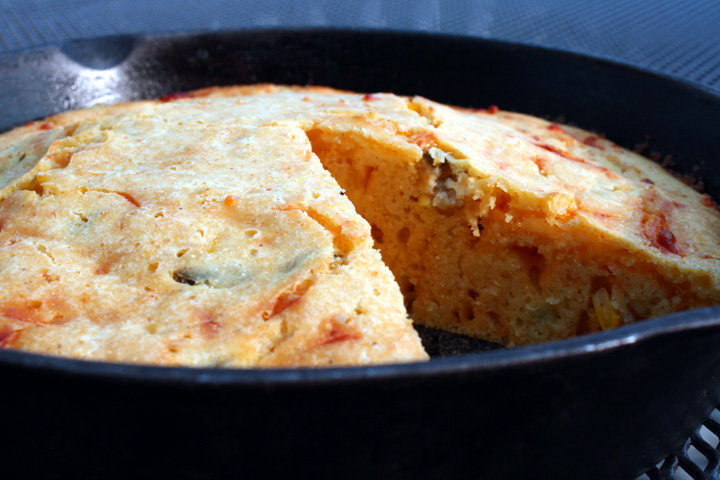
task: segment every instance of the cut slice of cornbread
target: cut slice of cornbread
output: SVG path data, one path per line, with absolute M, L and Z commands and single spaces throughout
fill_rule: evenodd
M 86 359 L 166 365 L 246 367 L 357 365 L 427 359 L 405 311 L 399 289 L 373 247 L 369 228 L 313 153 L 304 131 L 291 126 L 226 124 L 212 119 L 236 115 L 220 105 L 206 111 L 206 122 L 186 124 L 169 118 L 184 106 L 167 104 L 135 115 L 87 116 L 78 123 L 20 132 L 34 163 L 3 177 L 0 206 L 0 343 L 3 347 Z M 13 166 L 9 155 L 1 163 L 7 173 Z

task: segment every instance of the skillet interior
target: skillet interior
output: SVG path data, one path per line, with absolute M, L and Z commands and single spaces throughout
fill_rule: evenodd
M 553 478 L 631 478 L 651 466 L 684 440 L 720 400 L 718 379 L 720 323 L 718 308 L 657 319 L 603 333 L 546 345 L 436 359 L 427 364 L 303 371 L 220 371 L 124 366 L 65 360 L 0 350 L 0 371 L 11 394 L 2 399 L 7 408 L 33 411 L 33 417 L 9 418 L 8 430 L 19 432 L 17 445 L 38 441 L 33 431 L 43 430 L 41 441 L 49 453 L 46 463 L 27 463 L 32 472 L 70 472 L 81 454 L 90 473 L 110 478 L 137 472 L 137 462 L 129 471 L 117 466 L 127 455 L 137 459 L 147 476 L 170 472 L 183 478 L 200 478 L 238 470 L 284 474 L 302 472 L 329 478 L 338 475 L 360 478 L 382 475 L 400 478 L 476 477 L 513 478 L 532 476 L 539 468 Z M 56 112 L 100 103 L 145 98 L 212 85 L 263 82 L 325 85 L 353 90 L 418 94 L 443 102 L 470 107 L 497 106 L 570 122 L 602 133 L 627 148 L 645 142 L 649 150 L 673 154 L 674 169 L 704 179 L 707 192 L 720 197 L 720 165 L 715 160 L 720 144 L 714 127 L 720 124 L 720 97 L 688 84 L 598 60 L 534 47 L 466 38 L 372 32 L 316 31 L 261 31 L 164 37 L 122 37 L 76 41 L 59 46 L 7 55 L 0 59 L 1 130 Z M 30 459 L 28 451 L 18 446 L 9 453 L 20 459 Z M 462 344 L 454 353 L 478 350 L 478 344 Z M 203 440 L 201 445 L 184 443 L 188 436 Z

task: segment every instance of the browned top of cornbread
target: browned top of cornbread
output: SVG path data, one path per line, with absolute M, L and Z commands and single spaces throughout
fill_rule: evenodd
M 698 280 L 695 285 L 705 293 L 720 299 L 720 213 L 709 196 L 699 193 L 667 172 L 659 165 L 590 132 L 524 115 L 492 109 L 474 112 L 461 111 L 418 98 L 415 103 L 436 126 L 435 133 L 443 150 L 438 161 L 448 161 L 454 171 L 463 172 L 454 188 L 458 198 L 484 202 L 489 200 L 475 197 L 479 184 L 492 185 L 509 194 L 514 207 L 535 215 L 522 218 L 527 231 L 542 230 L 551 225 L 615 248 L 621 248 L 641 259 L 646 259 L 659 266 L 660 271 L 678 281 L 682 278 Z
M 188 106 L 177 101 L 127 114 L 137 106 L 117 107 L 109 115 L 79 112 L 45 122 L 54 128 L 29 125 L 4 137 L 0 213 L 0 341 L 4 347 L 90 359 L 172 365 L 247 367 L 254 366 L 305 366 L 365 364 L 427 359 L 403 307 L 400 291 L 372 245 L 369 228 L 313 154 L 304 131 L 294 127 L 223 121 L 235 114 L 233 101 L 205 109 L 204 122 L 180 120 Z
M 368 141 L 385 143 L 411 162 L 425 161 L 430 157 L 435 164 L 447 164 L 454 175 L 443 187 L 452 193 L 452 198 L 438 197 L 436 185 L 427 185 L 436 206 L 473 202 L 480 205 L 480 210 L 493 208 L 496 196 L 482 194 L 494 188 L 510 195 L 514 208 L 532 214 L 523 218 L 528 229 L 544 229 L 546 225 L 560 226 L 576 235 L 588 235 L 614 247 L 620 247 L 663 266 L 670 275 L 702 276 L 710 291 L 720 289 L 720 213 L 709 196 L 699 193 L 653 162 L 590 132 L 525 115 L 501 111 L 496 108 L 472 110 L 450 107 L 419 97 L 410 98 L 386 94 L 354 94 L 319 88 L 302 89 L 264 85 L 203 89 L 176 101 L 187 103 L 188 108 L 175 111 L 178 121 L 203 122 L 205 108 L 218 102 L 236 102 L 238 115 L 225 117 L 222 122 L 297 126 L 306 131 L 316 128 L 337 132 L 339 143 L 345 131 L 360 132 Z M 239 95 L 234 101 L 224 98 Z

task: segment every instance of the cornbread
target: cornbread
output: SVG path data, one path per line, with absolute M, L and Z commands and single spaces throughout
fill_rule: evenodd
M 494 108 L 473 111 L 391 94 L 356 94 L 328 89 L 258 85 L 207 89 L 148 101 L 70 112 L 27 125 L 0 136 L 0 345 L 11 348 L 91 359 L 171 365 L 209 365 L 233 367 L 351 365 L 427 359 L 406 313 L 417 323 L 508 345 L 535 343 L 605 329 L 670 312 L 716 304 L 720 299 L 720 216 L 713 201 L 674 178 L 656 164 L 586 131 Z
M 427 358 L 404 308 L 400 291 L 372 245 L 369 228 L 313 153 L 306 135 L 296 127 L 237 123 L 221 125 L 217 119 L 232 113 L 233 101 L 217 109 L 205 109 L 204 124 L 173 119 L 185 106 L 172 103 L 140 112 L 87 118 L 68 126 L 58 118 L 52 128 L 29 125 L 9 134 L 15 140 L 2 144 L 4 173 L 0 205 L 0 343 L 7 348 L 96 360 L 165 365 L 243 367 L 352 365 L 423 360 Z

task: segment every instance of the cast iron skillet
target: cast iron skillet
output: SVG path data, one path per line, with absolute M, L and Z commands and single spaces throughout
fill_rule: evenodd
M 425 332 L 425 340 L 435 358 L 428 363 L 339 369 L 245 371 L 133 366 L 78 361 L 0 350 L 0 401 L 3 429 L 4 472 L 22 472 L 25 478 L 72 476 L 95 478 L 302 478 L 479 478 L 634 479 L 680 445 L 720 402 L 720 308 L 682 313 L 579 338 L 530 347 L 485 351 L 474 342 L 451 343 L 448 356 L 445 339 Z M 0 129 L 5 129 L 58 111 L 101 103 L 144 98 L 211 85 L 263 82 L 324 85 L 366 92 L 381 91 L 422 95 L 435 100 L 470 107 L 499 107 L 567 121 L 602 133 L 628 148 L 645 141 L 651 150 L 672 154 L 676 171 L 702 177 L 710 194 L 720 195 L 720 134 L 720 97 L 698 87 L 609 62 L 541 48 L 477 39 L 418 34 L 327 31 L 263 31 L 151 37 L 117 37 L 79 41 L 0 56 Z

